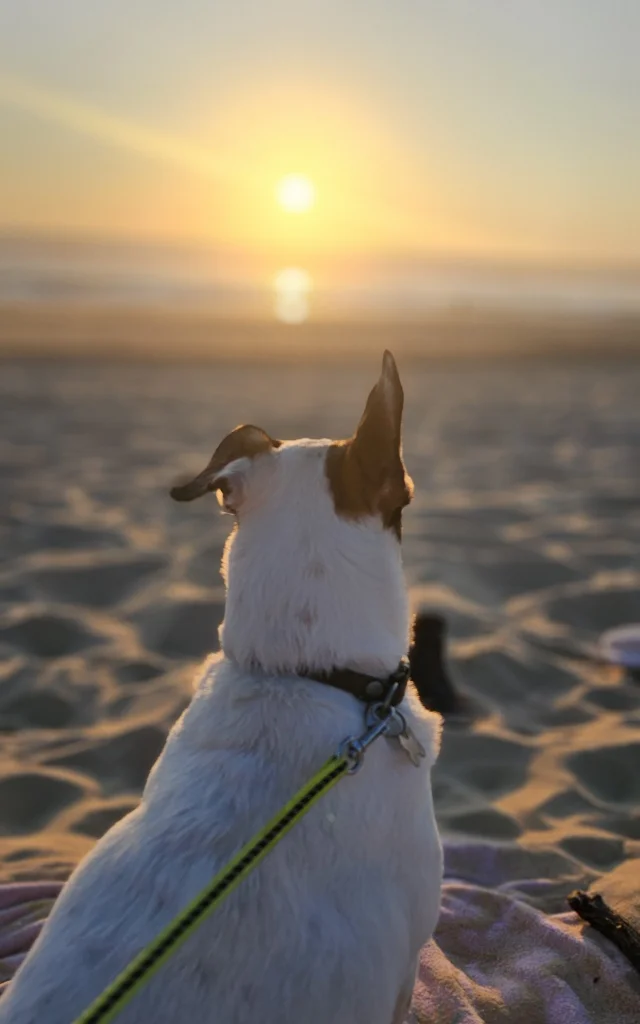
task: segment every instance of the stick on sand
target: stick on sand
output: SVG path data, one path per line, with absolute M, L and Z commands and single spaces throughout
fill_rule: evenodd
M 609 907 L 599 894 L 592 894 L 577 890 L 567 897 L 569 905 L 579 916 L 615 944 L 635 968 L 640 972 L 640 932 L 628 921 Z

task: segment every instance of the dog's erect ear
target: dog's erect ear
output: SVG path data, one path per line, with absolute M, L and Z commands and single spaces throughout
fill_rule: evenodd
M 353 440 L 355 445 L 360 445 L 363 453 L 370 448 L 378 450 L 382 442 L 385 450 L 393 448 L 396 452 L 400 450 L 401 429 L 404 395 L 396 364 L 393 355 L 387 349 L 384 353 L 380 378 L 368 397 L 367 403 Z
M 242 500 L 243 466 L 236 463 L 279 448 L 281 442 L 272 438 L 261 428 L 249 424 L 238 427 L 223 439 L 216 449 L 210 461 L 203 471 L 190 481 L 173 487 L 170 492 L 172 498 L 177 501 L 191 501 L 211 491 L 220 491 L 222 496 L 222 505 L 229 512 L 236 512 Z
M 377 499 L 376 503 L 381 510 L 392 510 L 410 499 L 409 483 L 406 479 L 401 453 L 401 434 L 404 393 L 394 358 L 389 351 L 385 351 L 380 378 L 368 397 L 365 410 L 351 443 L 352 452 L 361 470 L 365 485 Z
M 402 509 L 412 498 L 412 481 L 405 471 L 401 450 L 401 427 L 404 396 L 394 358 L 389 351 L 385 351 L 380 379 L 369 396 L 364 413 L 354 436 L 350 440 L 331 444 L 327 455 L 326 472 L 337 515 L 356 520 L 368 515 L 380 514 L 385 527 L 392 529 L 400 539 Z

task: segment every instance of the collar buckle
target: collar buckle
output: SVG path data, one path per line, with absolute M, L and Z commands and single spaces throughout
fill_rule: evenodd
M 394 673 L 388 677 L 387 682 L 388 689 L 382 701 L 382 706 L 385 711 L 403 699 L 405 690 L 410 677 L 411 668 L 408 657 L 403 657 Z M 393 699 L 399 694 L 399 700 Z
M 365 688 L 365 699 L 367 703 L 377 703 L 385 713 L 394 704 L 400 703 L 404 696 L 405 689 L 409 679 L 411 670 L 408 658 L 403 657 L 394 673 L 384 680 L 372 679 Z

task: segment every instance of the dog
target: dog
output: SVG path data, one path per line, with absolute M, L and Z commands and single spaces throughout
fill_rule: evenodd
M 71 1024 L 147 944 L 153 940 L 233 856 L 310 779 L 346 738 L 363 734 L 367 694 L 380 692 L 393 677 L 409 645 L 410 614 L 401 561 L 401 519 L 413 491 L 401 457 L 402 388 L 393 356 L 388 351 L 355 435 L 348 441 L 313 440 L 277 441 L 255 426 L 238 427 L 221 442 L 204 472 L 171 492 L 181 502 L 216 491 L 224 510 L 236 518 L 222 563 L 227 595 L 218 653 L 204 662 L 192 701 L 173 729 L 148 779 L 139 806 L 110 829 L 71 875 L 36 943 L 0 1002 L 0 1024 Z M 440 744 L 441 718 L 425 709 L 410 686 L 399 708 L 424 755 L 414 764 L 396 738 L 379 738 L 366 752 L 359 772 L 343 777 L 151 977 L 117 1016 L 118 1024 L 249 1024 L 402 1024 L 409 1010 L 419 951 L 433 934 L 439 911 L 443 856 L 433 809 L 430 775 Z

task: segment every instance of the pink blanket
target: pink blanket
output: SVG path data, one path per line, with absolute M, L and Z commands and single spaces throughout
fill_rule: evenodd
M 442 911 L 435 940 L 423 948 L 411 1019 L 412 1024 L 638 1024 L 640 1020 L 640 976 L 611 943 L 579 920 L 573 912 L 563 910 L 565 893 L 588 880 L 573 861 L 553 851 L 529 851 L 510 845 L 467 843 L 446 846 L 447 879 L 443 888 Z M 0 982 L 7 984 L 34 941 L 62 885 L 55 883 L 16 883 L 0 886 Z M 640 860 L 629 860 L 591 886 L 638 927 L 640 923 Z

